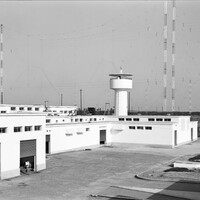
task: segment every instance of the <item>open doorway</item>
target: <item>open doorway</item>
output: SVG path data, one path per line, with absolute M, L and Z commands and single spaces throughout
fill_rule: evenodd
M 22 173 L 32 172 L 35 171 L 36 161 L 36 140 L 22 140 L 24 141 L 20 141 L 20 169 Z M 27 168 L 27 163 L 29 163 L 28 166 Z
M 50 154 L 50 135 L 46 135 L 46 154 Z
M 106 144 L 106 130 L 100 130 L 100 144 Z

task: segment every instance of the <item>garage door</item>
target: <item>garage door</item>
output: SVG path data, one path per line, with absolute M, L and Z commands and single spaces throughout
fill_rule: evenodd
M 36 140 L 23 140 L 25 141 L 20 141 L 20 158 L 32 156 L 36 156 Z

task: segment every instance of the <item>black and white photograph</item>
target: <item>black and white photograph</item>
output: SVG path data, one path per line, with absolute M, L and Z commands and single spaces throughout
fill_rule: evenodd
M 146 200 L 178 200 L 182 199 L 195 200 L 200 200 L 200 71 L 200 0 L 87 0 L 37 0 L 16 0 L 14 1 L 0 1 L 0 200 L 111 200 Z

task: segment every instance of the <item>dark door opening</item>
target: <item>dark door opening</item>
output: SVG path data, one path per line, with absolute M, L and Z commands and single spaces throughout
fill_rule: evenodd
M 177 146 L 177 130 L 175 130 L 174 133 L 174 146 Z
M 28 171 L 33 171 L 35 170 L 36 160 L 36 140 L 22 140 L 24 141 L 20 141 L 20 168 L 21 172 L 26 173 L 27 171 L 27 169 L 25 165 L 26 162 L 30 162 L 29 163 Z
M 100 130 L 100 144 L 106 144 L 106 130 Z
M 20 167 L 21 171 L 25 173 L 26 171 L 25 162 L 29 161 L 30 162 L 30 166 L 28 167 L 30 167 L 30 171 L 34 171 L 35 157 L 36 156 L 28 156 L 30 157 L 26 157 L 20 158 Z
M 50 135 L 46 135 L 46 154 L 49 154 L 50 152 Z
M 191 141 L 193 141 L 193 128 L 191 128 Z

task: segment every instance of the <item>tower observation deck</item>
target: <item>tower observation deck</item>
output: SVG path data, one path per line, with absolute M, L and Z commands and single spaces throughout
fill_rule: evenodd
M 123 74 L 122 69 L 120 69 L 120 73 L 112 74 L 108 75 L 112 77 L 111 79 L 110 77 L 110 89 L 113 89 L 115 92 L 115 115 L 120 116 L 124 116 L 128 115 L 128 90 L 129 92 L 132 88 L 132 74 L 128 73 L 124 73 Z

